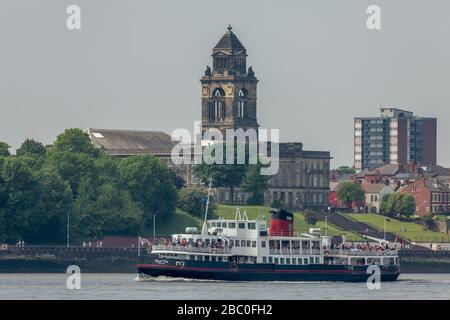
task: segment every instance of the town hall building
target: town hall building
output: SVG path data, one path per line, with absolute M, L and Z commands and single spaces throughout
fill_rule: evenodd
M 222 131 L 229 129 L 257 130 L 259 126 L 257 119 L 257 85 L 258 81 L 252 67 L 247 67 L 247 56 L 246 49 L 229 26 L 227 30 L 212 51 L 213 62 L 212 67 L 207 67 L 201 80 L 202 91 L 201 102 L 201 114 L 202 130 L 216 129 Z M 265 205 L 269 205 L 279 198 L 286 208 L 295 209 L 311 208 L 322 211 L 328 207 L 329 191 L 330 153 L 326 151 L 311 151 L 303 150 L 303 144 L 299 142 L 284 142 L 279 144 L 279 171 L 269 179 L 269 187 L 264 196 Z M 92 129 L 85 130 L 89 135 L 93 144 L 108 154 L 119 157 L 134 156 L 145 154 L 151 154 L 161 159 L 184 181 L 186 186 L 196 186 L 201 183 L 193 174 L 192 164 L 174 165 L 171 160 L 171 149 L 178 143 L 171 140 L 171 136 L 163 132 L 126 130 Z M 250 195 L 238 188 L 234 192 L 234 199 L 230 199 L 230 191 L 224 188 L 220 188 L 214 191 L 218 202 L 226 203 L 245 204 Z

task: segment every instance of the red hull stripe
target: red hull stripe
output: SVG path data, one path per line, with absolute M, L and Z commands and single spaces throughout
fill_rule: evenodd
M 284 270 L 278 270 L 256 269 L 240 269 L 237 271 L 241 271 L 245 272 L 249 271 L 253 272 L 266 273 L 282 272 L 289 273 L 330 273 L 328 272 L 343 273 L 366 274 L 366 271 L 344 270 L 294 270 L 290 269 Z M 165 265 L 153 264 L 138 264 L 137 267 L 140 268 L 152 268 L 175 269 L 179 270 L 202 271 L 216 271 L 237 272 L 232 269 L 226 268 L 217 268 L 195 267 L 182 267 Z M 396 272 L 383 273 L 386 274 L 395 274 Z

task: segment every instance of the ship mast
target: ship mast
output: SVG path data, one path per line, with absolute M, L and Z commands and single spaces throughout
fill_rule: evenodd
M 207 217 L 209 205 L 210 196 L 212 183 L 212 177 L 210 177 L 209 180 L 208 196 L 207 199 L 205 212 L 203 225 L 202 228 L 202 235 L 208 235 L 207 221 Z

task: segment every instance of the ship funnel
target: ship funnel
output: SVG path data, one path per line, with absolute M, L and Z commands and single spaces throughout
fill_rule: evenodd
M 294 220 L 293 213 L 289 212 L 284 209 L 277 210 L 271 210 L 271 217 L 269 235 L 272 236 L 293 236 L 294 228 L 293 229 Z

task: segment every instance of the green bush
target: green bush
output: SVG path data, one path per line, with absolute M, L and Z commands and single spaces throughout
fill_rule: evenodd
M 304 214 L 305 220 L 308 224 L 313 225 L 315 225 L 318 221 L 319 220 L 316 213 L 314 211 L 307 209 Z
M 207 188 L 199 187 L 184 187 L 179 191 L 178 198 L 177 207 L 195 216 L 203 218 L 205 212 L 208 192 Z M 209 207 L 208 211 L 208 215 L 212 214 L 216 208 L 216 205 L 213 197 L 210 197 Z
M 276 200 L 275 198 L 271 205 L 272 208 L 282 208 L 283 206 L 283 201 L 281 199 L 277 198 Z

